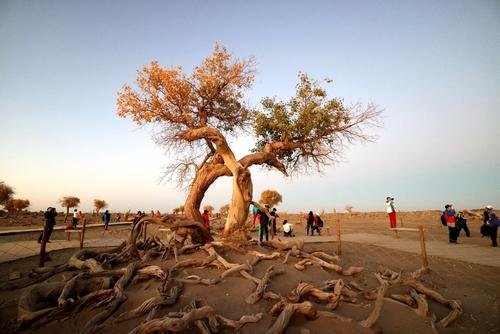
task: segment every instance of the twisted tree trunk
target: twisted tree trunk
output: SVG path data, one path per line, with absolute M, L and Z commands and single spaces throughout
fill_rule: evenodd
M 223 134 L 217 129 L 209 127 L 203 127 L 187 130 L 178 135 L 179 138 L 190 142 L 202 139 L 209 141 L 215 146 L 216 155 L 212 163 L 208 163 L 204 165 L 198 170 L 194 181 L 190 189 L 190 192 L 185 204 L 185 209 L 187 217 L 201 222 L 201 216 L 199 209 L 202 200 L 206 191 L 217 178 L 224 175 L 233 176 L 233 191 L 231 204 L 224 230 L 224 236 L 228 236 L 235 230 L 244 225 L 248 217 L 248 212 L 249 206 L 252 200 L 253 187 L 249 167 L 255 164 L 266 164 L 279 170 L 285 175 L 287 175 L 286 168 L 276 157 L 271 150 L 267 150 L 250 154 L 237 161 Z
M 201 204 L 206 192 L 213 183 L 221 176 L 230 176 L 232 175 L 228 168 L 222 163 L 215 163 L 211 162 L 204 165 L 198 170 L 194 179 L 190 187 L 188 196 L 184 205 L 185 214 L 188 219 L 190 219 L 201 222 L 203 221 L 200 211 Z

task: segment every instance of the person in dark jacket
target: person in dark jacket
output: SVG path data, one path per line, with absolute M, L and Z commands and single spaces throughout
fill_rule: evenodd
M 497 240 L 497 235 L 498 229 L 500 226 L 500 221 L 499 219 L 494 212 L 490 212 L 489 215 L 489 221 L 488 221 L 490 236 L 490 237 L 492 241 L 491 247 L 498 247 Z
M 314 233 L 314 229 L 315 219 L 314 215 L 312 211 L 310 211 L 307 216 L 306 219 L 307 219 L 306 230 L 306 234 L 309 235 L 309 231 L 311 231 L 311 234 L 313 237 Z
M 105 225 L 105 230 L 108 230 L 108 226 L 111 219 L 111 213 L 110 215 L 109 210 L 107 210 L 103 213 L 102 218 L 102 219 Z
M 270 221 L 267 212 L 263 212 L 264 211 L 259 210 L 257 214 L 259 217 L 256 219 L 260 222 L 259 237 L 260 243 L 261 241 L 262 243 L 264 234 L 265 234 L 266 240 L 267 242 L 269 239 L 269 225 Z M 267 211 L 267 207 L 266 210 Z
M 459 211 L 459 212 L 456 219 L 457 227 L 457 237 L 459 236 L 462 229 L 465 231 L 467 237 L 470 237 L 470 231 L 467 225 L 467 220 L 465 217 L 463 212 L 461 211 Z
M 456 226 L 456 216 L 455 218 L 456 213 L 452 205 L 448 204 L 445 207 L 445 211 L 443 212 L 445 219 L 446 220 L 449 232 L 449 242 L 452 243 L 457 243 L 458 234 L 457 233 L 458 230 Z
M 57 216 L 57 213 L 54 207 L 48 207 L 46 212 L 44 213 L 45 223 L 44 231 L 41 233 L 38 239 L 38 243 L 41 243 L 42 239 L 43 238 L 45 242 L 50 242 L 50 237 L 53 231 L 54 226 L 56 223 L 55 217 Z M 46 230 L 46 234 L 44 233 Z
M 492 212 L 493 208 L 491 205 L 487 205 L 483 213 L 483 223 L 486 224 L 488 223 L 490 218 L 489 216 Z

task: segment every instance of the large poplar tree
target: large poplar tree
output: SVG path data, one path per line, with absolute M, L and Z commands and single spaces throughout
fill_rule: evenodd
M 252 109 L 244 102 L 244 94 L 253 84 L 255 73 L 254 59 L 237 59 L 221 45 L 216 44 L 214 52 L 188 75 L 180 66 L 164 68 L 155 61 L 139 70 L 135 86 L 125 85 L 118 94 L 117 107 L 119 117 L 129 117 L 137 124 L 153 123 L 160 126 L 156 141 L 170 150 L 177 158 L 177 162 L 169 167 L 168 174 L 181 183 L 189 182 L 189 192 L 184 206 L 186 217 L 201 221 L 200 206 L 207 190 L 220 176 L 233 176 L 233 192 L 224 232 L 226 236 L 246 222 L 253 191 L 250 167 L 254 165 L 264 165 L 278 170 L 286 176 L 293 173 L 305 173 L 319 171 L 326 165 L 337 161 L 346 145 L 361 141 L 368 141 L 373 139 L 366 134 L 366 127 L 377 124 L 381 112 L 374 104 L 346 106 L 341 98 L 328 98 L 325 88 L 305 74 L 300 73 L 295 96 L 286 102 L 271 98 L 264 98 L 260 107 Z M 255 146 L 249 149 L 250 153 L 237 159 L 226 139 L 237 134 L 241 131 L 253 131 Z

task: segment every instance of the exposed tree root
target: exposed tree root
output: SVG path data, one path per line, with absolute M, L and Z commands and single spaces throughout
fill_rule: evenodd
M 283 251 L 288 250 L 294 248 L 294 247 L 299 250 L 302 250 L 304 246 L 304 242 L 302 239 L 298 239 L 282 241 L 278 238 L 279 239 L 273 239 L 269 241 L 265 241 L 261 244 Z
M 463 313 L 461 302 L 458 300 L 453 300 L 447 299 L 440 294 L 440 293 L 425 286 L 414 278 L 413 277 L 405 278 L 400 274 L 388 269 L 381 269 L 375 276 L 380 282 L 384 282 L 392 286 L 398 285 L 403 286 L 408 286 L 441 304 L 451 309 L 447 316 L 437 322 L 443 327 L 447 327 Z M 417 302 L 422 313 L 425 308 L 424 302 L 419 297 L 421 305 L 419 305 L 419 299 Z
M 88 321 L 82 330 L 81 334 L 94 333 L 98 327 L 115 312 L 118 307 L 126 300 L 126 296 L 124 292 L 125 287 L 128 285 L 132 278 L 134 273 L 140 265 L 140 262 L 136 261 L 131 263 L 127 266 L 126 270 L 122 277 L 118 280 L 113 289 L 113 294 L 109 301 L 108 300 L 106 304 L 105 309 L 96 315 Z
M 214 285 L 220 282 L 220 279 L 214 279 L 202 278 L 196 275 L 189 275 L 189 276 L 182 278 L 176 278 L 175 281 L 178 282 L 190 284 L 197 284 L 210 285 Z
M 98 252 L 83 249 L 74 254 L 68 261 L 68 266 L 73 268 L 82 270 L 83 269 L 87 269 L 92 272 L 103 271 L 101 264 L 94 258 L 100 255 Z
M 46 283 L 35 285 L 25 290 L 21 295 L 18 302 L 18 326 L 21 328 L 29 324 L 35 320 L 49 313 L 57 308 L 57 300 L 66 283 L 62 282 L 54 282 L 52 283 Z
M 245 302 L 249 304 L 254 304 L 258 302 L 262 297 L 267 287 L 269 281 L 272 276 L 281 274 L 285 273 L 283 269 L 279 269 L 275 270 L 274 266 L 270 266 L 266 271 L 263 277 L 260 281 L 256 288 L 256 290 L 246 298 L 245 297 Z
M 187 330 L 193 327 L 199 328 L 200 325 L 196 326 L 196 322 L 201 321 L 205 323 L 204 327 L 213 332 L 218 332 L 220 326 L 231 328 L 238 331 L 244 325 L 251 322 L 257 322 L 262 318 L 262 314 L 249 315 L 243 316 L 237 321 L 226 318 L 216 314 L 212 307 L 208 306 L 204 306 L 199 308 L 195 308 L 187 312 L 175 312 L 167 314 L 165 317 L 148 321 L 140 325 L 130 332 L 130 334 L 141 334 L 161 332 L 179 332 Z
M 306 301 L 301 303 L 287 303 L 283 304 L 279 313 L 279 316 L 274 323 L 266 332 L 266 334 L 279 334 L 284 333 L 293 315 L 299 314 L 303 315 L 308 319 L 312 320 L 317 318 L 318 314 L 315 308 L 311 302 Z M 274 311 L 278 311 L 277 307 Z
M 251 265 L 247 263 L 243 264 L 240 264 L 228 269 L 221 274 L 220 277 L 223 278 L 224 278 L 232 274 L 233 273 L 238 272 L 238 273 L 243 270 L 251 272 L 253 269 Z
M 173 268 L 174 269 L 185 267 L 204 267 L 211 263 L 212 261 L 216 260 L 216 254 L 212 254 L 207 257 L 203 258 L 201 258 L 187 259 L 176 263 Z
M 382 308 L 385 294 L 388 288 L 388 284 L 386 283 L 382 283 L 380 287 L 378 288 L 377 297 L 374 308 L 368 317 L 360 322 L 360 325 L 366 328 L 371 328 L 377 320 L 379 318 Z
M 408 294 L 391 294 L 390 297 L 391 298 L 412 308 L 415 308 L 417 305 L 416 301 Z
M 334 289 L 333 293 L 326 292 L 316 288 L 308 283 L 299 283 L 295 289 L 291 291 L 288 297 L 287 296 L 288 301 L 295 303 L 299 302 L 305 298 L 309 297 L 313 297 L 315 299 L 326 303 L 326 307 L 330 309 L 335 309 L 338 305 L 341 299 L 341 292 L 344 285 L 343 281 L 339 279 L 336 283 Z
M 302 271 L 306 269 L 306 266 L 310 266 L 314 264 L 313 261 L 312 261 L 308 259 L 305 259 L 298 261 L 294 266 L 297 270 Z
M 177 285 L 172 287 L 168 293 L 164 293 L 160 291 L 159 295 L 151 298 L 142 303 L 140 306 L 130 311 L 120 314 L 115 320 L 115 322 L 119 322 L 131 319 L 142 316 L 149 313 L 154 309 L 164 306 L 175 304 L 182 290 L 182 285 Z

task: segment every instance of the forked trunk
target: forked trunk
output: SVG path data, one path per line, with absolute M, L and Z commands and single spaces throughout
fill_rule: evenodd
M 249 206 L 252 200 L 253 186 L 250 171 L 246 168 L 240 167 L 236 169 L 236 173 L 233 177 L 233 191 L 231 204 L 225 225 L 224 232 L 225 237 L 229 236 L 234 231 L 243 227 L 247 220 L 249 211 Z
M 231 175 L 225 165 L 218 163 L 216 164 L 208 163 L 199 169 L 193 182 L 190 187 L 188 196 L 184 205 L 184 209 L 186 217 L 196 221 L 203 222 L 200 210 L 201 204 L 206 192 L 208 189 L 218 177 L 225 175 Z
M 286 174 L 284 166 L 270 153 L 259 152 L 248 156 L 240 161 L 236 159 L 224 136 L 216 129 L 209 127 L 202 127 L 188 130 L 180 134 L 179 138 L 189 141 L 193 141 L 202 139 L 210 141 L 216 146 L 216 154 L 221 157 L 225 166 L 233 177 L 233 190 L 231 204 L 224 230 L 224 236 L 228 236 L 234 231 L 244 226 L 247 219 L 249 206 L 252 200 L 253 185 L 251 179 L 251 174 L 248 168 L 254 161 L 261 164 L 264 163 L 270 164 Z M 189 211 L 189 215 L 196 217 L 199 213 L 199 203 L 202 199 L 206 190 L 210 185 L 218 176 L 214 175 L 213 181 L 205 177 L 200 177 L 198 181 L 204 186 L 199 188 L 192 188 L 191 197 L 188 201 L 190 205 L 184 209 Z M 230 174 L 219 165 L 220 171 L 220 176 Z M 195 181 L 192 186 L 198 186 Z M 214 167 L 221 164 L 213 164 Z M 244 162 L 243 160 L 250 160 Z M 197 210 L 194 209 L 198 206 Z
M 184 205 L 187 218 L 202 222 L 200 207 L 206 192 L 213 183 L 221 176 L 232 176 L 232 174 L 228 167 L 220 160 L 216 160 L 203 165 L 197 172 L 195 178 L 190 187 L 188 196 Z M 261 165 L 266 164 L 275 168 L 280 171 L 286 176 L 288 175 L 284 165 L 276 159 L 276 157 L 271 153 L 267 152 L 258 152 L 247 155 L 238 161 L 245 170 L 254 165 Z

